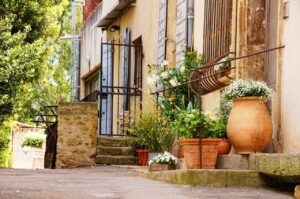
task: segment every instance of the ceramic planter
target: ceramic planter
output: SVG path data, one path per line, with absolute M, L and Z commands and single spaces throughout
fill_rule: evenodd
M 219 139 L 220 142 L 218 148 L 218 155 L 225 155 L 229 154 L 231 149 L 231 145 L 229 141 L 230 140 L 224 139 Z
M 171 165 L 169 164 L 151 164 L 150 167 L 150 171 L 159 171 L 170 170 L 174 170 L 176 169 L 176 165 L 172 164 Z
M 243 154 L 248 154 L 258 152 L 263 152 L 268 145 L 272 137 L 272 122 L 265 104 L 260 97 L 244 97 L 240 98 L 234 99 L 233 103 L 233 107 L 230 113 L 228 121 L 227 130 L 229 140 L 238 153 Z
M 138 159 L 138 165 L 142 166 L 146 166 L 148 163 L 149 155 L 149 151 L 146 149 L 139 149 L 141 150 L 136 150 Z
M 179 141 L 182 146 L 185 161 L 187 169 L 199 169 L 201 168 L 200 163 L 200 139 L 181 139 Z M 219 139 L 202 139 L 202 168 L 208 169 L 212 169 L 215 168 L 218 152 Z

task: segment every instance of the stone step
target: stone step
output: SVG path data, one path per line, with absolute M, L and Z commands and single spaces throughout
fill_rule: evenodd
M 127 138 L 121 138 L 101 136 L 99 137 L 98 138 L 98 145 L 110 147 L 130 147 L 131 143 L 131 139 Z
M 218 169 L 222 169 L 241 170 L 255 170 L 256 168 L 256 160 L 255 158 L 256 154 L 245 155 L 235 154 L 229 154 L 227 155 L 218 155 L 216 167 Z
M 101 155 L 97 155 L 96 158 L 96 163 L 99 164 L 116 165 L 134 165 L 138 162 L 137 161 L 136 157 L 132 156 L 119 156 Z
M 111 147 L 98 145 L 97 148 L 97 155 L 103 155 L 120 156 L 133 156 L 135 155 L 135 151 L 133 147 Z
M 221 187 L 219 186 L 230 187 L 260 187 L 265 185 L 264 179 L 260 176 L 258 172 L 251 170 L 232 170 L 210 169 L 198 169 L 200 170 L 194 169 L 196 170 L 174 170 L 164 171 L 148 172 L 144 173 L 144 177 L 155 180 L 163 181 L 178 184 L 184 184 L 196 186 L 214 186 Z

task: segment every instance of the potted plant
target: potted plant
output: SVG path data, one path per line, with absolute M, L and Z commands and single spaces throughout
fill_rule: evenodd
M 177 158 L 170 153 L 165 151 L 163 154 L 159 154 L 153 158 L 153 159 L 149 161 L 149 166 L 150 171 L 159 171 L 168 170 L 172 170 L 176 169 Z
M 248 154 L 258 152 L 263 152 L 268 145 L 271 139 L 272 135 L 272 124 L 271 119 L 266 106 L 264 102 L 271 99 L 274 91 L 267 86 L 265 82 L 256 81 L 236 80 L 223 92 L 222 97 L 223 98 L 228 101 L 233 101 L 233 106 L 230 113 L 228 120 L 227 129 L 229 139 L 234 148 L 241 154 Z
M 129 129 L 131 133 L 130 135 L 132 139 L 132 144 L 135 146 L 138 158 L 139 165 L 143 166 L 147 165 L 149 158 L 149 153 L 153 153 L 150 159 L 159 153 L 165 150 L 170 151 L 173 145 L 174 136 L 169 126 L 169 121 L 161 115 L 160 111 L 154 106 L 149 110 L 144 110 L 137 114 L 135 118 L 134 117 L 134 122 Z
M 199 110 L 193 108 L 189 105 L 187 109 L 179 112 L 172 125 L 173 130 L 178 132 L 179 138 L 179 142 L 182 147 L 185 162 L 188 169 L 197 169 L 201 168 L 200 159 L 200 142 L 202 145 L 202 168 L 215 168 L 216 160 L 217 158 L 219 141 L 217 139 L 213 139 L 213 135 L 209 131 L 210 120 L 207 115 L 199 113 Z M 199 140 L 201 135 L 203 139 Z
M 226 84 L 230 82 L 230 80 L 234 77 L 234 73 L 232 72 L 230 58 L 227 56 L 219 61 L 220 63 L 220 64 L 215 65 L 214 68 L 217 73 L 221 73 L 218 76 L 218 81 L 222 83 L 226 83 Z M 224 62 L 222 63 L 220 62 Z
M 231 145 L 228 139 L 227 135 L 226 126 L 227 122 L 223 116 L 220 116 L 214 120 L 212 120 L 211 125 L 210 131 L 214 136 L 215 137 L 219 139 L 218 154 L 219 155 L 224 155 L 229 154 L 229 153 L 231 149 Z

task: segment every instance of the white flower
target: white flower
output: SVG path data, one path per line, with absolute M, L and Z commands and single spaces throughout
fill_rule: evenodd
M 165 60 L 161 63 L 162 68 L 164 66 L 170 65 L 169 64 L 169 62 Z
M 156 80 L 151 77 L 148 77 L 147 80 L 148 85 L 150 86 L 154 86 L 156 82 Z
M 185 70 L 185 67 L 183 66 L 180 67 L 180 71 L 182 74 Z
M 164 78 L 164 79 L 168 77 L 168 73 L 169 72 L 165 71 L 161 73 L 161 77 Z
M 173 86 L 177 86 L 178 84 L 177 78 L 175 77 L 168 82 Z

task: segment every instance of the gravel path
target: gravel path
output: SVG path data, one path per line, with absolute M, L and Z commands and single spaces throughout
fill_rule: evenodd
M 236 199 L 277 199 L 294 198 L 290 195 L 274 191 L 269 189 L 243 188 L 222 188 L 194 187 L 181 185 L 177 185 L 145 179 L 141 177 L 141 173 L 125 167 L 109 166 L 98 166 L 100 167 L 54 170 L 26 170 L 0 169 L 0 199 L 92 199 L 96 198 L 101 199 Z

